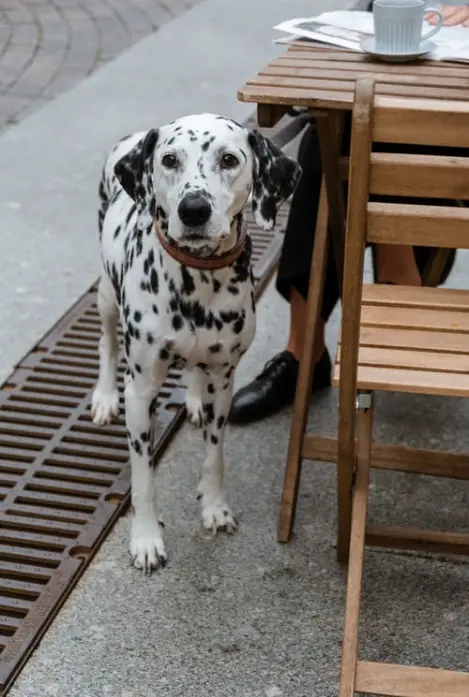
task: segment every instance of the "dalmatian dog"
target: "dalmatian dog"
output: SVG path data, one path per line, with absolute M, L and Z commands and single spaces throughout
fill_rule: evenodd
M 224 478 L 223 447 L 225 426 L 231 403 L 235 368 L 254 338 L 255 317 L 250 238 L 245 233 L 244 210 L 251 199 L 256 222 L 263 229 L 273 228 L 279 206 L 292 194 L 301 174 L 300 167 L 258 131 L 249 131 L 230 119 L 211 114 L 185 116 L 162 127 L 123 138 L 110 152 L 104 166 L 100 187 L 99 229 L 103 270 L 98 289 L 98 309 L 102 325 L 99 378 L 92 398 L 92 418 L 97 425 L 107 424 L 118 414 L 119 400 L 117 387 L 118 343 L 117 326 L 121 320 L 127 369 L 125 380 L 125 409 L 130 455 L 133 516 L 131 529 L 130 550 L 134 566 L 147 572 L 165 565 L 167 558 L 157 506 L 156 482 L 152 466 L 152 436 L 157 396 L 171 365 L 181 363 L 189 374 L 187 409 L 190 419 L 203 428 L 206 450 L 199 490 L 203 524 L 206 529 L 235 531 L 237 524 L 229 506 Z

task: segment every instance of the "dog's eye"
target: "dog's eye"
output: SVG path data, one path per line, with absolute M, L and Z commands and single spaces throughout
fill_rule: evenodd
M 239 165 L 239 161 L 236 156 L 230 153 L 226 153 L 222 156 L 221 160 L 221 164 L 222 168 L 227 169 L 231 169 L 235 168 Z
M 162 160 L 162 164 L 165 168 L 170 169 L 176 169 L 178 166 L 178 161 L 175 155 L 171 154 L 167 154 L 163 156 Z

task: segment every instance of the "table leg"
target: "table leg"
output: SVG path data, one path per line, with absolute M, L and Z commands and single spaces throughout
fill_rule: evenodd
M 297 387 L 292 417 L 289 446 L 285 472 L 277 537 L 279 542 L 290 542 L 294 522 L 302 459 L 302 450 L 312 386 L 314 364 L 315 346 L 322 305 L 322 301 L 328 250 L 328 210 L 325 181 L 323 176 L 320 196 L 309 284 L 309 289 L 306 309 L 304 346 L 299 368 Z
M 303 443 L 311 394 L 318 327 L 321 313 L 330 231 L 339 287 L 341 293 L 343 276 L 345 233 L 345 208 L 341 178 L 339 168 L 344 120 L 344 115 L 327 112 L 315 113 L 323 172 L 323 179 L 319 204 L 306 310 L 304 346 L 300 363 L 295 401 L 293 409 L 292 420 L 277 536 L 278 542 L 288 542 L 291 538 L 294 522 L 301 469 Z

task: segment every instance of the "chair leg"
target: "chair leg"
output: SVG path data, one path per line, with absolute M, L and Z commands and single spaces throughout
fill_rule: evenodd
M 327 259 L 328 237 L 328 210 L 325 184 L 323 179 L 320 196 L 315 239 L 309 284 L 309 288 L 305 319 L 306 325 L 303 351 L 300 362 L 297 387 L 292 416 L 289 446 L 285 472 L 277 534 L 277 542 L 290 542 L 293 528 L 301 469 L 303 440 L 306 426 L 312 386 L 314 349 L 321 309 L 325 272 Z
M 373 405 L 368 410 L 360 409 L 358 414 L 357 453 L 357 461 L 356 476 L 353 497 L 349 560 L 346 602 L 345 621 L 340 684 L 340 697 L 353 697 L 355 690 L 355 678 L 357 662 L 359 623 L 362 580 L 369 484 L 369 472 L 371 452 L 373 415 Z
M 355 436 L 354 427 L 349 427 L 349 423 L 355 419 L 355 405 L 342 398 L 340 402 L 340 419 L 338 437 L 337 480 L 337 559 L 342 564 L 347 564 L 349 556 L 353 494 L 353 483 L 355 463 Z

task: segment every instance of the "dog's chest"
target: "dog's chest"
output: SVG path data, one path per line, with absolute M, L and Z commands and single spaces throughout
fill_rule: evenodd
M 216 366 L 231 362 L 233 355 L 243 353 L 252 341 L 255 329 L 255 316 L 250 273 L 240 280 L 238 273 L 228 269 L 216 273 L 187 269 L 157 250 L 147 250 L 125 274 L 125 301 L 121 309 L 123 321 L 131 335 L 137 330 L 140 341 L 157 360 L 160 351 L 169 350 L 172 356 L 183 359 L 189 367 L 201 363 Z M 134 325 L 138 319 L 138 329 Z

